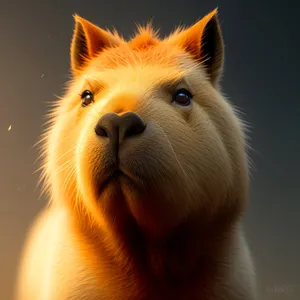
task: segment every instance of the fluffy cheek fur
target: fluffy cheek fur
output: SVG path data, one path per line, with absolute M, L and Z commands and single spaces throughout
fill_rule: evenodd
M 246 184 L 248 178 L 241 178 L 246 172 L 241 125 L 230 107 L 220 94 L 203 80 L 200 88 L 193 84 L 202 72 L 191 73 L 187 79 L 194 87 L 195 94 L 191 107 L 182 107 L 172 104 L 170 95 L 155 92 L 152 97 L 139 97 L 131 109 L 140 115 L 147 124 L 146 130 L 141 137 L 124 143 L 119 154 L 121 166 L 131 179 L 120 179 L 121 191 L 114 186 L 99 195 L 99 183 L 108 175 L 112 154 L 108 145 L 108 140 L 97 137 L 94 131 L 94 127 L 101 115 L 114 110 L 110 99 L 98 101 L 85 108 L 67 104 L 73 102 L 65 99 L 50 136 L 49 166 L 52 168 L 48 170 L 59 200 L 63 196 L 66 200 L 81 206 L 93 215 L 94 219 L 106 226 L 114 220 L 117 212 L 125 204 L 125 211 L 133 216 L 141 226 L 149 226 L 158 231 L 176 226 L 191 214 L 207 216 L 213 216 L 224 209 L 225 205 L 238 206 L 234 199 L 244 199 L 245 186 L 235 185 L 238 181 Z M 117 99 L 124 98 L 121 92 Z
M 233 167 L 226 147 L 220 132 L 209 114 L 201 106 L 202 98 L 195 94 L 191 109 L 163 102 L 157 102 L 156 105 L 149 104 L 149 110 L 146 106 L 142 108 L 141 114 L 158 128 L 153 137 L 151 157 L 153 158 L 153 166 L 161 172 L 164 170 L 164 176 L 159 178 L 168 178 L 169 180 L 162 182 L 161 189 L 167 195 L 174 192 L 174 204 L 178 209 L 182 209 L 184 202 L 187 209 L 186 216 L 194 213 L 198 214 L 202 211 L 203 215 L 210 215 L 222 209 L 224 199 L 224 195 L 228 195 L 233 186 Z M 179 193 L 183 190 L 183 194 Z M 161 163 L 154 163 L 158 161 Z
M 148 227 L 155 227 L 161 232 L 163 227 L 168 228 L 176 225 L 180 219 L 187 215 L 190 209 L 189 192 L 185 189 L 178 189 L 179 185 L 188 186 L 187 178 L 171 143 L 164 130 L 154 118 L 138 110 L 136 111 L 148 124 L 147 128 L 142 137 L 135 140 L 125 141 L 119 154 L 120 165 L 129 178 L 121 178 L 119 182 L 121 189 L 119 194 L 112 184 L 99 194 L 99 184 L 108 176 L 110 163 L 113 158 L 108 144 L 108 140 L 97 137 L 94 131 L 94 126 L 101 115 L 88 118 L 83 122 L 84 126 L 80 133 L 77 144 L 76 159 L 78 182 L 78 187 L 83 200 L 87 208 L 102 225 L 109 226 L 123 205 L 120 201 L 125 202 L 127 212 L 134 217 L 141 226 Z M 94 107 L 97 109 L 97 102 Z M 181 201 L 180 206 L 177 201 Z
M 75 109 L 66 112 L 61 109 L 56 112 L 55 122 L 50 130 L 48 138 L 48 144 L 49 146 L 47 150 L 46 165 L 47 182 L 51 182 L 51 187 L 53 199 L 57 201 L 74 202 L 78 195 L 77 191 L 76 170 L 75 153 L 76 155 L 76 147 L 80 130 L 78 122 L 79 118 L 77 110 Z
M 121 167 L 125 169 L 130 176 L 131 180 L 121 180 L 122 195 L 125 199 L 127 208 L 141 226 L 147 227 L 152 226 L 151 230 L 163 231 L 177 225 L 192 213 L 202 211 L 205 215 L 218 211 L 223 204 L 224 196 L 228 194 L 233 184 L 233 167 L 230 162 L 228 151 L 217 127 L 207 112 L 198 103 L 193 103 L 191 108 L 187 109 L 156 99 L 141 101 L 135 110 L 145 121 L 148 125 L 143 137 L 132 142 L 124 144 L 120 156 Z M 100 110 L 95 102 L 95 107 L 86 107 L 87 112 L 81 122 L 82 128 L 77 133 L 75 157 L 76 172 L 78 189 L 85 206 L 102 225 L 106 225 L 112 221 L 113 216 L 109 214 L 110 208 L 114 215 L 118 206 L 110 193 L 102 193 L 100 198 L 98 193 L 99 181 L 107 175 L 107 167 L 111 161 L 110 152 L 106 140 L 97 138 L 93 129 L 99 117 L 91 112 Z M 108 109 L 102 107 L 102 113 Z

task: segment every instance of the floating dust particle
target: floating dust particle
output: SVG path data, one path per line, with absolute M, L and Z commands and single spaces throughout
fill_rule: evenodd
M 43 72 L 41 75 L 41 78 L 43 78 L 45 74 Z
M 8 128 L 8 131 L 10 131 L 12 127 L 12 126 L 11 124 Z

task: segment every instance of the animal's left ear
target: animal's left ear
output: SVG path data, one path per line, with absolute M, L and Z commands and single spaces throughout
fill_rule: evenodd
M 204 65 L 212 83 L 215 85 L 217 84 L 223 69 L 224 57 L 224 45 L 221 31 L 217 15 L 217 8 L 204 17 L 194 25 L 175 35 L 171 38 L 171 42 L 176 44 L 183 48 L 191 54 L 196 60 L 200 61 L 202 65 Z

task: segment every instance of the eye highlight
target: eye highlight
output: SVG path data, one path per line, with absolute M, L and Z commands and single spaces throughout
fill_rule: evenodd
M 184 106 L 188 106 L 192 103 L 191 102 L 193 95 L 187 90 L 183 88 L 175 92 L 175 94 L 173 96 L 173 102 L 179 105 Z
M 82 106 L 85 107 L 92 103 L 94 99 L 93 96 L 92 92 L 88 90 L 85 90 L 81 95 L 82 102 Z

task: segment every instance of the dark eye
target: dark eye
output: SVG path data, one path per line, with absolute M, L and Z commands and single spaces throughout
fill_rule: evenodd
M 93 102 L 93 95 L 89 90 L 85 90 L 81 95 L 82 102 L 82 106 L 84 107 L 88 105 Z
M 192 96 L 192 95 L 188 90 L 184 89 L 180 89 L 174 94 L 173 98 L 173 102 L 174 102 L 179 105 L 183 106 L 187 106 L 191 104 Z

